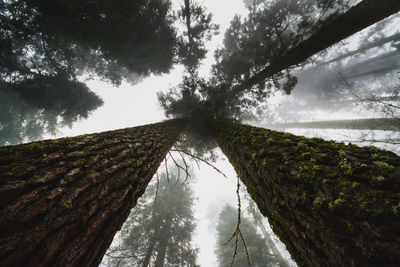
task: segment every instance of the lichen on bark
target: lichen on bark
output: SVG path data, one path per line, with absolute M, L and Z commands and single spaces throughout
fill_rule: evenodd
M 373 147 L 360 147 L 353 145 L 326 141 L 316 138 L 311 139 L 227 121 L 209 123 L 218 144 L 233 166 L 262 213 L 269 218 L 274 230 L 286 245 L 289 251 L 300 266 L 375 266 L 379 264 L 394 266 L 400 262 L 400 167 L 400 157 L 390 152 Z

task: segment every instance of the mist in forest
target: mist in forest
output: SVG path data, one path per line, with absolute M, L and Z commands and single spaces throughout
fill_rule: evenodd
M 99 266 L 216 266 L 220 267 L 237 266 L 298 266 L 274 230 L 249 193 L 220 149 L 209 126 L 210 122 L 238 122 L 308 137 L 316 137 L 364 146 L 376 146 L 400 154 L 400 14 L 396 12 L 361 31 L 355 30 L 339 40 L 328 40 L 326 47 L 312 47 L 331 25 L 338 22 L 361 1 L 343 0 L 331 1 L 253 0 L 231 1 L 241 7 L 240 14 L 234 14 L 222 25 L 216 24 L 224 10 L 209 1 L 186 0 L 177 2 L 167 0 L 111 1 L 0 1 L 0 147 L 63 136 L 69 127 L 72 134 L 77 124 L 85 131 L 85 123 L 95 118 L 99 124 L 109 116 L 114 120 L 151 116 L 140 112 L 142 106 L 128 107 L 123 114 L 113 114 L 120 102 L 113 102 L 118 94 L 126 94 L 128 98 L 140 99 L 144 94 L 140 86 L 150 84 L 154 88 L 145 88 L 152 98 L 151 103 L 141 103 L 165 115 L 152 114 L 160 121 L 170 119 L 188 119 L 189 129 L 172 148 L 133 209 L 121 229 L 115 236 Z M 310 156 L 298 148 L 300 157 Z M 214 40 L 222 40 L 216 45 L 210 45 Z M 210 183 L 217 179 L 215 189 Z M 345 168 L 347 162 L 340 157 Z M 208 244 L 204 249 L 198 244 Z

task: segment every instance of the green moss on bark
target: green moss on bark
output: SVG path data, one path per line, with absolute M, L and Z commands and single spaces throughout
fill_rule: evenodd
M 269 218 L 274 230 L 279 236 L 300 266 L 374 266 L 378 264 L 395 265 L 400 262 L 400 222 L 398 216 L 400 212 L 400 158 L 393 153 L 373 147 L 361 147 L 314 138 L 310 139 L 285 133 L 224 121 L 210 124 L 219 145 L 232 164 L 262 213 Z

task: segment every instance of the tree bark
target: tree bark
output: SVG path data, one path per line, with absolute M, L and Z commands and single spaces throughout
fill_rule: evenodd
M 374 119 L 368 119 L 346 120 L 337 120 L 325 121 L 303 122 L 286 123 L 272 124 L 271 127 L 280 129 L 279 128 L 283 129 L 292 128 L 304 128 L 327 129 L 340 129 L 363 130 L 375 130 L 396 131 L 400 131 L 400 119 L 396 118 L 378 118 Z
M 310 139 L 293 135 L 226 121 L 220 121 L 209 124 L 217 142 L 233 166 L 262 213 L 269 218 L 272 227 L 300 266 L 399 266 L 400 260 L 400 157 L 390 152 L 373 147 L 361 147 L 326 141 L 316 138 Z
M 185 122 L 177 119 L 165 122 L 113 131 L 60 139 L 50 140 L 0 148 L 0 266 L 98 266 L 114 236 L 128 216 L 129 212 L 143 192 L 161 162 L 183 129 Z
M 342 15 L 341 15 L 329 23 L 323 26 L 312 36 L 308 39 L 302 42 L 297 46 L 289 51 L 283 56 L 272 61 L 269 66 L 257 73 L 249 79 L 236 86 L 232 89 L 232 93 L 235 97 L 239 95 L 244 91 L 249 89 L 254 85 L 294 65 L 300 64 L 313 55 L 323 50 L 377 22 L 387 17 L 400 11 L 400 1 L 396 0 L 387 0 L 383 1 L 377 0 L 364 0 L 352 8 Z

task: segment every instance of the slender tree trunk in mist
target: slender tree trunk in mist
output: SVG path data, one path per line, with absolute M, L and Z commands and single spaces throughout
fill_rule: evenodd
M 237 96 L 242 92 L 250 88 L 254 85 L 290 67 L 301 63 L 313 55 L 362 30 L 387 17 L 400 11 L 400 0 L 364 0 L 346 12 L 322 27 L 312 36 L 287 52 L 285 55 L 272 61 L 269 66 L 257 73 L 249 79 L 234 87 L 232 91 L 233 95 Z
M 150 260 L 154 250 L 155 246 L 155 241 L 154 237 L 151 237 L 150 244 L 147 250 L 146 255 L 143 262 L 142 267 L 148 267 L 150 263 Z
M 346 67 L 341 71 L 345 79 L 353 79 L 373 74 L 381 76 L 388 73 L 400 68 L 399 59 L 400 61 L 400 50 L 396 50 L 391 52 L 371 58 L 355 64 Z
M 0 148 L 0 266 L 97 266 L 101 260 L 116 233 L 126 219 L 131 209 L 142 194 L 159 165 L 183 129 L 183 121 L 173 120 L 160 123 L 100 133 Z
M 400 119 L 396 118 L 380 118 L 376 119 L 368 119 L 346 120 L 336 120 L 326 121 L 304 122 L 285 123 L 273 124 L 272 123 L 271 128 L 280 128 L 284 129 L 291 128 L 304 128 L 327 129 L 339 129 L 362 130 L 375 130 L 396 131 L 400 131 Z
M 300 266 L 398 266 L 400 259 L 400 157 L 390 152 L 371 147 L 360 147 L 322 140 L 315 138 L 311 139 L 236 123 L 218 121 L 210 125 L 218 144 L 233 166 L 262 213 L 268 217 L 274 231 L 286 245 L 287 249 Z
M 186 28 L 187 26 L 188 40 L 190 45 L 190 49 L 191 49 L 193 42 L 192 32 L 191 23 L 191 14 L 190 1 L 188 0 L 184 0 L 185 8 Z
M 257 213 L 252 215 L 257 226 L 261 231 L 266 241 L 268 246 L 271 250 L 275 258 L 279 265 L 279 267 L 287 267 L 289 266 L 287 261 L 283 258 L 281 253 L 276 246 L 275 243 L 271 237 L 271 236 L 267 231 L 263 223 L 263 219 L 261 215 L 257 212 Z
M 400 33 L 396 33 L 388 37 L 382 38 L 378 40 L 366 44 L 355 50 L 341 55 L 331 60 L 322 63 L 317 66 L 318 67 L 324 66 L 335 62 L 341 61 L 341 60 L 354 55 L 363 53 L 369 49 L 377 47 L 382 46 L 387 43 L 400 40 Z
M 152 227 L 153 233 L 149 239 L 150 239 L 150 244 L 147 250 L 146 255 L 143 262 L 142 267 L 148 267 L 150 263 L 151 255 L 152 257 L 155 248 L 156 242 L 156 238 L 160 233 L 160 226 L 161 222 L 158 216 L 156 216 L 156 202 L 154 202 L 154 204 L 151 216 L 152 220 Z
M 164 265 L 166 254 L 168 243 L 169 240 L 166 238 L 170 238 L 170 235 L 166 233 L 170 232 L 170 227 L 172 220 L 170 217 L 167 217 L 162 226 L 159 233 L 158 232 L 159 237 L 159 241 L 156 248 L 157 254 L 156 260 L 154 266 L 155 267 L 164 267 Z

